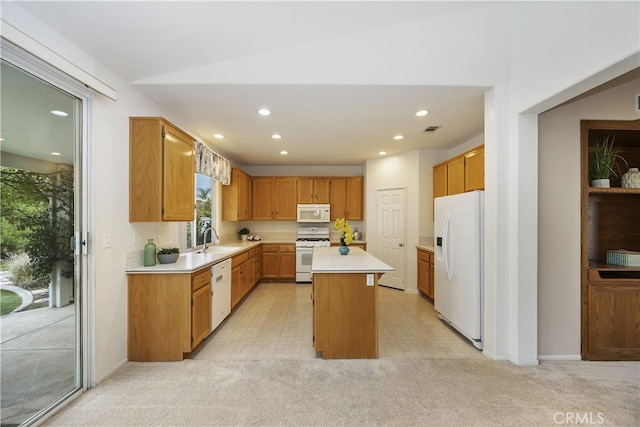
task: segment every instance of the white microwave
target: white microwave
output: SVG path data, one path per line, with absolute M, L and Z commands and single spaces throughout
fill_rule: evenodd
M 330 222 L 330 204 L 297 204 L 297 222 L 310 222 L 315 223 Z

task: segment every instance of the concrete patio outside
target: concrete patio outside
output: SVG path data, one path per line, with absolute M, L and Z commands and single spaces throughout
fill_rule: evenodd
M 76 380 L 75 339 L 76 333 L 75 306 L 70 305 L 60 308 L 42 308 L 11 313 L 0 318 L 0 356 L 2 425 L 19 425 L 44 408 L 58 400 L 75 389 Z

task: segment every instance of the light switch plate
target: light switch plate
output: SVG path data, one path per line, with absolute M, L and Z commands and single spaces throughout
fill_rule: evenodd
M 112 237 L 111 233 L 104 233 L 103 238 L 103 248 L 111 248 L 112 241 Z

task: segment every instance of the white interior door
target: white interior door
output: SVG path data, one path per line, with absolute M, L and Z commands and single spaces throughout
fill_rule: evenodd
M 405 290 L 406 286 L 405 275 L 406 256 L 405 241 L 405 188 L 396 189 L 378 190 L 377 197 L 377 255 L 384 262 L 396 270 L 393 272 L 385 273 L 379 280 L 380 285 L 391 287 L 398 289 Z

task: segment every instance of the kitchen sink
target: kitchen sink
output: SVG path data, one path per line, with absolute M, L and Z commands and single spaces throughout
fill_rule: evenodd
M 206 252 L 202 250 L 195 252 L 197 253 L 216 253 L 223 254 L 236 251 L 237 250 L 241 249 L 241 247 L 233 246 L 211 246 L 206 249 Z

